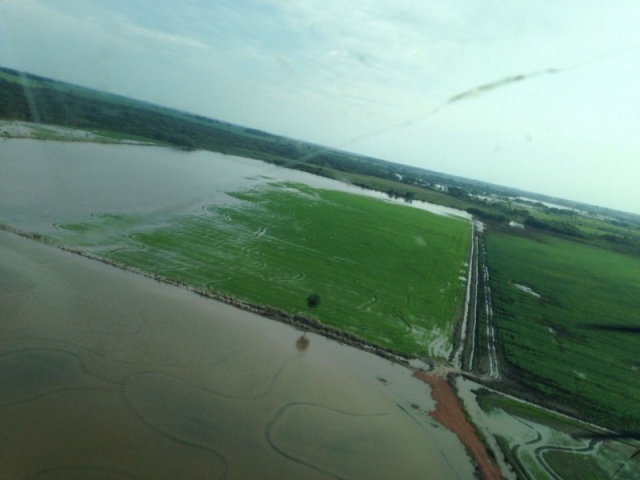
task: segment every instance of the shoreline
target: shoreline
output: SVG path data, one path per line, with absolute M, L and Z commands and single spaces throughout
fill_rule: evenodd
M 315 333 L 325 337 L 376 355 L 398 364 L 411 368 L 409 362 L 416 358 L 407 354 L 373 344 L 351 333 L 324 324 L 312 317 L 299 314 L 291 314 L 274 307 L 247 302 L 232 296 L 213 291 L 198 288 L 188 284 L 159 275 L 79 249 L 58 245 L 50 240 L 46 235 L 35 233 L 26 232 L 11 226 L 0 224 L 0 229 L 37 242 L 108 265 L 136 274 L 141 275 L 161 283 L 178 287 L 194 293 L 205 298 L 211 299 L 254 314 L 289 325 L 306 332 Z M 432 369 L 434 365 L 431 360 L 419 359 Z
M 488 449 L 479 437 L 473 425 L 468 421 L 463 408 L 457 396 L 454 392 L 446 377 L 433 375 L 426 372 L 416 371 L 414 377 L 431 386 L 431 395 L 436 403 L 436 408 L 429 414 L 433 419 L 449 430 L 454 433 L 467 450 L 475 462 L 477 470 L 483 480 L 499 480 L 504 478 L 499 467 L 490 454 Z
M 105 134 L 97 133 L 98 129 L 94 131 L 80 128 L 57 125 L 15 120 L 0 119 L 0 138 L 9 139 L 27 139 L 45 141 L 76 142 L 83 143 L 124 144 L 146 146 L 155 146 L 162 145 L 157 142 L 150 140 L 139 140 L 131 138 L 122 137 L 122 138 L 111 137 Z

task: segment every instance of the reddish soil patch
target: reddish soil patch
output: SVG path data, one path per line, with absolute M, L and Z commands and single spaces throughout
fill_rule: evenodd
M 502 473 L 497 465 L 489 455 L 484 445 L 478 437 L 472 425 L 468 422 L 458 399 L 446 379 L 442 377 L 430 375 L 424 372 L 416 372 L 415 377 L 427 383 L 432 389 L 432 397 L 436 403 L 436 408 L 430 415 L 439 423 L 453 432 L 470 453 L 476 463 L 481 475 L 484 480 L 498 480 L 503 479 Z

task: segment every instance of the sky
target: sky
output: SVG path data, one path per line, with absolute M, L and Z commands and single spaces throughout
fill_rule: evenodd
M 640 3 L 636 0 L 597 1 L 481 0 L 321 0 L 0 0 L 0 65 L 143 100 L 242 125 L 413 166 L 640 214 Z

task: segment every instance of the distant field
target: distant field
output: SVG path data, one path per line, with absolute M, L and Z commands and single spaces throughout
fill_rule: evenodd
M 504 356 L 517 369 L 511 373 L 515 380 L 534 388 L 592 421 L 622 430 L 640 430 L 640 322 L 640 258 L 549 236 L 520 236 L 490 230 L 486 238 L 495 316 Z
M 101 255 L 169 278 L 230 295 L 258 304 L 274 306 L 291 313 L 307 313 L 328 324 L 347 330 L 376 344 L 417 355 L 447 355 L 454 322 L 461 315 L 465 286 L 466 264 L 470 242 L 469 221 L 436 215 L 417 209 L 336 191 L 316 190 L 299 184 L 281 183 L 241 193 L 230 193 L 235 201 L 225 206 L 210 206 L 199 216 L 176 216 L 160 226 L 147 226 L 143 218 L 106 216 L 84 224 L 66 225 L 63 243 L 93 248 Z M 320 305 L 312 310 L 305 299 L 313 293 L 320 295 Z

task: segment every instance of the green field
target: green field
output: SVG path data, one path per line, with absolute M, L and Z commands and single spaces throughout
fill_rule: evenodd
M 93 248 L 98 254 L 164 277 L 225 294 L 257 304 L 274 306 L 290 313 L 303 313 L 316 317 L 322 322 L 351 332 L 373 343 L 417 356 L 440 354 L 450 348 L 454 322 L 460 317 L 465 289 L 466 264 L 470 245 L 470 226 L 467 220 L 439 216 L 417 209 L 351 194 L 310 188 L 299 184 L 279 183 L 244 192 L 229 193 L 233 200 L 225 206 L 210 205 L 201 216 L 177 216 L 157 226 L 147 225 L 144 218 L 109 215 L 84 224 L 66 225 L 62 242 L 68 245 Z M 308 308 L 306 298 L 316 292 L 321 300 L 318 308 Z M 429 351 L 429 344 L 441 339 L 441 352 Z
M 507 376 L 544 394 L 546 398 L 581 417 L 618 430 L 640 430 L 640 337 L 638 333 L 640 305 L 640 258 L 546 235 L 517 235 L 493 230 L 487 233 L 486 240 L 495 318 L 503 354 L 508 366 Z

